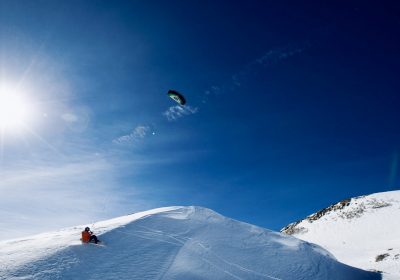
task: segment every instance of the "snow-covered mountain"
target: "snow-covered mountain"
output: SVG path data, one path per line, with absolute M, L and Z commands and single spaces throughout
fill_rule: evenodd
M 309 242 L 317 244 L 328 250 L 340 261 L 347 264 L 367 270 L 374 270 L 383 271 L 383 279 L 400 279 L 400 191 L 391 191 L 364 196 L 343 200 L 336 204 L 332 205 L 313 214 L 300 221 L 290 224 L 280 231 Z
M 17 239 L 0 242 L 0 279 L 141 279 L 174 279 L 178 280 L 209 279 L 294 279 L 298 280 L 338 279 L 342 280 L 381 279 L 381 274 L 361 270 L 338 262 L 331 254 L 317 245 L 311 244 L 290 236 L 227 218 L 208 209 L 197 207 L 168 207 L 134 214 L 94 224 L 90 226 L 106 245 L 83 244 L 79 241 L 80 233 L 84 226 L 74 227 L 21 239 Z

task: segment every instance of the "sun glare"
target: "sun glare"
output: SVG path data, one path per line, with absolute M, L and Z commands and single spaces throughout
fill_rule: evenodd
M 3 131 L 13 131 L 18 130 L 21 128 L 29 121 L 30 109 L 29 103 L 24 96 L 24 94 L 15 90 L 7 88 L 4 86 L 0 86 L 0 129 Z

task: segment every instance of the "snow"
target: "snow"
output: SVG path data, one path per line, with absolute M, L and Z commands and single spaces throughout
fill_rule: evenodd
M 343 207 L 337 207 L 340 203 L 335 206 L 336 210 L 332 209 L 317 219 L 305 219 L 293 226 L 294 236 L 303 240 L 317 244 L 328 250 L 340 261 L 349 265 L 367 270 L 372 270 L 383 271 L 383 279 L 400 279 L 400 191 L 391 191 L 354 198 L 347 202 L 348 205 Z M 381 255 L 382 260 L 377 261 L 378 255 Z
M 338 262 L 325 250 L 317 245 L 311 244 L 290 236 L 227 218 L 205 208 L 192 207 L 167 207 L 134 214 L 96 223 L 90 226 L 106 246 L 82 244 L 79 240 L 81 231 L 86 225 L 74 227 L 21 239 L 17 239 L 0 242 L 0 279 L 177 279 L 247 279 L 341 279 L 382 279 L 379 274 L 360 270 Z

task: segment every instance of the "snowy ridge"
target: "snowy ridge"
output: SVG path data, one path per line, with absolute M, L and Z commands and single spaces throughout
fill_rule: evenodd
M 0 242 L 0 279 L 175 279 L 179 280 L 198 279 L 332 279 L 344 280 L 367 279 L 382 279 L 379 274 L 360 270 L 338 262 L 325 250 L 320 247 L 280 233 L 271 231 L 224 217 L 208 209 L 197 207 L 167 207 L 139 213 L 97 223 L 91 226 L 106 246 L 84 245 L 79 242 L 80 232 L 84 226 L 69 228 L 55 232 L 38 235 L 23 239 L 18 239 Z
M 372 270 L 383 271 L 384 279 L 400 279 L 400 191 L 391 191 L 353 198 L 344 200 L 319 211 L 297 222 L 290 224 L 280 231 L 309 242 L 317 244 L 327 249 L 340 261 L 347 264 L 367 270 Z

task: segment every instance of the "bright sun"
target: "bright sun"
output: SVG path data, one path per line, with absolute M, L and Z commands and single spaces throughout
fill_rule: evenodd
M 29 119 L 30 111 L 30 107 L 27 101 L 21 93 L 11 89 L 7 89 L 2 86 L 0 88 L 0 128 L 3 132 L 4 130 L 10 131 L 17 130 L 21 128 L 26 124 Z

